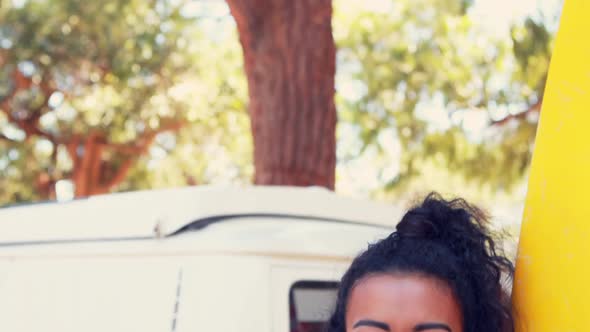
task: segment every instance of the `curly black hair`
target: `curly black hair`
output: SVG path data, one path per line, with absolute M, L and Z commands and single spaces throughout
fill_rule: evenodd
M 453 291 L 459 303 L 463 318 L 463 332 L 514 332 L 514 323 L 510 302 L 503 287 L 503 277 L 511 278 L 513 274 L 513 264 L 503 255 L 503 251 L 496 245 L 495 238 L 487 226 L 487 217 L 481 210 L 461 199 L 445 200 L 435 193 L 431 193 L 418 205 L 408 211 L 396 227 L 396 231 L 376 243 L 369 245 L 367 250 L 356 257 L 341 280 L 336 306 L 327 327 L 327 332 L 345 332 L 345 318 L 348 299 L 352 289 L 358 281 L 369 275 L 384 273 L 414 273 L 436 278 L 446 283 Z

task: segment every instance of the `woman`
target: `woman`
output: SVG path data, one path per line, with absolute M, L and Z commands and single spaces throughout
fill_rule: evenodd
M 510 304 L 502 286 L 503 276 L 512 276 L 513 267 L 510 261 L 501 254 L 487 228 L 485 214 L 461 199 L 446 201 L 435 194 L 430 194 L 421 204 L 408 211 L 397 226 L 396 231 L 386 238 L 372 245 L 355 259 L 341 281 L 336 307 L 328 326 L 328 332 L 502 332 L 514 330 Z

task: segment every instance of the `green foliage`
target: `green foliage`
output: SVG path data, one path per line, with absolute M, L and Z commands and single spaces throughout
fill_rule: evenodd
M 511 36 L 514 55 L 519 65 L 514 77 L 515 81 L 520 82 L 527 88 L 521 91 L 524 97 L 532 97 L 536 99 L 541 96 L 544 90 L 544 83 L 546 80 L 553 41 L 552 36 L 543 23 L 531 18 L 527 18 L 522 25 L 511 28 Z
M 184 124 L 178 131 L 162 131 L 143 155 L 137 155 L 128 176 L 113 190 L 125 190 L 224 182 L 247 182 L 253 173 L 251 140 L 246 110 L 247 94 L 240 48 L 231 17 L 216 19 L 188 16 L 185 11 L 190 0 L 112 0 L 90 1 L 68 0 L 0 0 L 0 204 L 48 198 L 47 193 L 38 189 L 49 180 L 71 179 L 73 163 L 66 146 L 75 137 L 87 138 L 90 133 L 99 132 L 109 144 L 130 145 L 141 143 L 145 134 L 178 122 Z M 527 173 L 536 124 L 535 113 L 524 112 L 541 100 L 554 36 L 543 17 L 531 18 L 513 26 L 506 37 L 488 35 L 468 13 L 472 0 L 383 0 L 388 10 L 374 11 L 358 10 L 335 2 L 334 32 L 338 47 L 337 101 L 340 131 L 338 152 L 340 170 L 366 158 L 368 167 L 378 167 L 379 193 L 390 194 L 412 190 L 418 181 L 432 182 L 433 168 L 445 170 L 481 188 L 510 190 Z M 106 150 L 102 158 L 116 169 L 130 157 Z M 19 121 L 37 124 L 40 132 L 27 132 Z M 17 81 L 14 73 L 21 73 L 25 80 Z
M 476 182 L 481 186 L 491 184 L 495 189 L 508 191 L 521 181 L 528 168 L 536 126 L 537 113 L 527 111 L 541 99 L 547 72 L 553 36 L 541 20 L 528 19 L 512 28 L 509 36 L 503 38 L 489 34 L 472 19 L 463 1 L 402 0 L 390 2 L 390 9 L 381 12 L 355 11 L 337 7 L 335 21 L 337 42 L 339 49 L 338 106 L 341 126 L 355 127 L 357 136 L 362 143 L 361 149 L 340 149 L 339 158 L 343 164 L 354 154 L 371 155 L 377 151 L 381 158 L 389 158 L 391 164 L 399 163 L 399 171 L 384 180 L 383 190 L 404 192 L 411 181 L 422 176 L 422 169 L 425 162 L 464 176 L 467 180 Z M 400 154 L 394 155 L 382 145 L 392 140 L 399 141 L 401 148 Z
M 75 0 L 30 0 L 14 2 L 3 0 L 0 7 L 0 138 L 0 171 L 8 176 L 0 176 L 0 204 L 48 198 L 35 184 L 46 177 L 56 181 L 72 177 L 72 161 L 66 147 L 76 136 L 83 140 L 91 133 L 100 133 L 108 144 L 136 146 L 151 132 L 162 131 L 151 145 L 135 163 L 126 181 L 112 189 L 123 190 L 210 182 L 216 177 L 210 166 L 219 154 L 210 156 L 210 150 L 221 151 L 226 161 L 217 168 L 220 173 L 226 168 L 237 169 L 234 179 L 247 179 L 251 172 L 249 126 L 245 105 L 247 96 L 240 49 L 231 21 L 222 27 L 231 32 L 214 36 L 203 31 L 214 19 L 194 18 L 184 14 L 188 1 L 138 0 L 79 1 Z M 112 152 L 107 147 L 101 158 L 116 168 L 131 156 Z M 20 120 L 38 127 L 40 133 L 28 132 Z M 165 131 L 166 125 L 182 123 L 180 131 Z M 25 85 L 15 79 L 15 72 L 24 77 Z

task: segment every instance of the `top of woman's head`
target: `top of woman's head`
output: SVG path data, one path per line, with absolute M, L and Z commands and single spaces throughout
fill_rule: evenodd
M 348 301 L 353 287 L 364 278 L 377 274 L 413 274 L 434 278 L 443 282 L 451 289 L 459 305 L 463 319 L 463 332 L 488 332 L 513 331 L 513 325 L 510 306 L 502 286 L 502 275 L 511 276 L 513 271 L 512 263 L 505 257 L 496 245 L 487 225 L 486 215 L 480 210 L 461 199 L 446 201 L 436 194 L 430 194 L 418 205 L 408 211 L 396 227 L 396 231 L 384 239 L 370 245 L 367 250 L 358 256 L 342 278 L 336 308 L 329 325 L 329 332 L 344 332 Z

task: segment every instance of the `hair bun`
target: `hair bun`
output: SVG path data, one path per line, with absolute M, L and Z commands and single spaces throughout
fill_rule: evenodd
M 484 235 L 488 232 L 486 228 L 486 215 L 480 210 L 461 199 L 457 199 L 449 201 L 442 199 L 441 196 L 435 193 L 430 193 L 421 204 L 409 210 L 403 217 L 396 227 L 397 235 L 402 238 L 421 238 L 439 241 L 447 244 L 454 249 L 462 250 L 463 249 L 456 246 L 474 245 L 475 244 L 484 249 L 486 240 Z
M 404 237 L 429 238 L 437 238 L 440 232 L 435 222 L 430 219 L 427 213 L 421 208 L 414 208 L 406 213 L 396 227 L 396 230 L 399 236 Z

